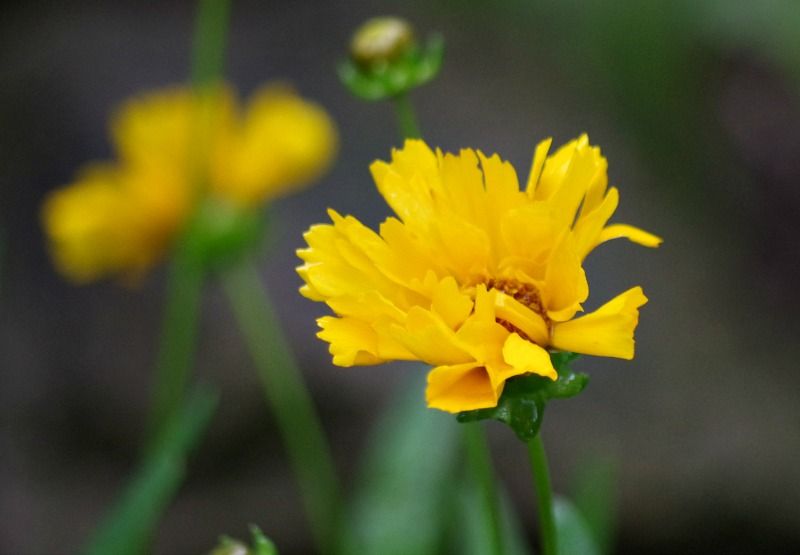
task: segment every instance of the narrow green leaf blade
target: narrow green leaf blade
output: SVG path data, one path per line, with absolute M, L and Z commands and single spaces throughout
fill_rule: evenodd
M 589 456 L 583 458 L 583 462 L 579 465 L 572 482 L 572 499 L 575 506 L 585 519 L 601 554 L 608 554 L 612 552 L 615 536 L 615 531 L 617 520 L 617 482 L 618 462 L 613 457 Z
M 493 551 L 492 539 L 489 530 L 485 524 L 490 518 L 478 486 L 471 478 L 467 477 L 460 482 L 458 490 L 458 505 L 457 509 L 458 521 L 454 527 L 454 535 L 453 542 L 459 555 L 485 555 Z M 530 555 L 530 550 L 527 545 L 523 528 L 507 494 L 504 488 L 499 488 L 499 497 L 502 523 L 504 555 Z
M 600 551 L 585 519 L 569 500 L 557 495 L 554 500 L 554 508 L 559 555 L 600 555 Z
M 209 389 L 198 388 L 189 395 L 180 411 L 169 421 L 164 432 L 158 439 L 116 504 L 103 521 L 82 553 L 86 555 L 140 555 L 145 552 L 160 519 L 184 479 L 186 458 L 197 443 L 206 427 L 217 405 L 217 394 Z
M 431 555 L 439 552 L 447 515 L 448 498 L 452 496 L 453 470 L 456 462 L 458 427 L 451 416 L 426 408 L 424 398 L 424 372 L 414 365 L 411 369 L 417 374 L 399 393 L 392 405 L 374 429 L 363 468 L 357 483 L 355 496 L 349 509 L 340 552 L 349 554 L 370 553 L 385 555 Z

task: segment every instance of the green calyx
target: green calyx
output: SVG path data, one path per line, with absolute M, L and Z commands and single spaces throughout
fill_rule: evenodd
M 219 269 L 239 260 L 243 254 L 248 253 L 260 243 L 266 223 L 264 215 L 261 211 L 239 207 L 216 199 L 208 199 L 200 205 L 189 224 L 184 236 L 184 247 L 195 261 L 203 266 L 213 269 Z
M 493 419 L 507 424 L 523 442 L 528 442 L 536 436 L 540 428 L 546 403 L 552 399 L 561 399 L 576 396 L 586 387 L 589 378 L 586 374 L 573 372 L 568 365 L 580 355 L 566 352 L 555 352 L 550 355 L 554 366 L 558 373 L 558 379 L 554 381 L 537 375 L 528 375 L 516 377 L 507 381 L 503 393 L 495 407 L 462 412 L 457 415 L 457 420 L 462 423 Z
M 435 34 L 429 38 L 425 45 L 421 45 L 415 40 L 413 31 L 410 25 L 402 19 L 390 17 L 372 19 L 357 30 L 352 39 L 349 59 L 340 63 L 338 69 L 339 76 L 344 85 L 355 95 L 365 100 L 374 101 L 394 98 L 426 83 L 434 78 L 441 68 L 444 50 L 444 42 L 441 36 Z

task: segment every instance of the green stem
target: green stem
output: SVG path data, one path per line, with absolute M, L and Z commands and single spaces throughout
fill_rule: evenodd
M 176 253 L 169 270 L 167 290 L 167 302 L 161 332 L 161 340 L 157 361 L 153 401 L 148 431 L 148 447 L 152 445 L 182 404 L 188 379 L 193 362 L 196 343 L 200 302 L 204 278 L 204 273 L 200 264 L 191 254 L 184 243 Z
M 528 442 L 529 457 L 537 496 L 537 504 L 540 526 L 540 532 L 543 555 L 557 555 L 557 537 L 553 506 L 553 497 L 546 455 L 540 431 L 533 440 Z
M 419 126 L 412 103 L 407 92 L 394 97 L 393 102 L 398 122 L 399 129 L 403 138 L 420 138 L 421 134 Z
M 223 285 L 255 364 L 267 400 L 272 409 L 298 479 L 318 550 L 323 553 L 331 553 L 335 550 L 339 511 L 339 486 L 327 442 L 311 398 L 305 386 L 299 369 L 289 347 L 269 298 L 252 263 L 246 260 L 224 272 L 222 277 Z
M 190 454 L 198 444 L 210 421 L 216 407 L 218 397 L 215 390 L 198 387 L 186 397 L 179 408 L 166 423 L 159 439 L 154 442 L 151 450 L 141 463 L 137 471 L 112 509 L 106 515 L 82 553 L 86 555 L 141 555 L 148 552 L 159 521 L 177 492 L 186 474 L 186 463 Z
M 150 447 L 182 402 L 193 361 L 196 344 L 200 299 L 204 277 L 202 266 L 191 251 L 190 240 L 191 224 L 179 243 L 169 272 L 166 309 L 162 325 L 161 340 L 156 367 L 156 374 L 147 443 Z M 221 76 L 224 57 L 230 7 L 230 0 L 199 0 L 196 16 L 192 52 L 192 83 L 197 90 L 217 81 Z M 204 146 L 198 142 L 193 149 L 199 158 L 204 156 Z M 196 179 L 199 183 L 205 177 L 198 175 Z M 198 131 L 195 136 L 203 135 Z
M 486 512 L 489 517 L 489 526 L 494 555 L 503 555 L 503 538 L 499 503 L 489 449 L 484 430 L 480 422 L 464 424 L 467 453 L 470 468 L 481 490 Z
M 230 8 L 230 0 L 199 0 L 193 39 L 193 53 L 191 73 L 192 84 L 197 88 L 202 88 L 219 80 L 222 74 L 225 55 L 225 46 L 227 37 Z

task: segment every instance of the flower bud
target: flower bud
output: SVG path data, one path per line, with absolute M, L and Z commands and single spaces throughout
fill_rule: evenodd
M 415 45 L 415 38 L 411 25 L 403 19 L 389 16 L 370 19 L 357 29 L 353 36 L 350 46 L 350 53 L 353 60 L 362 66 L 366 67 L 385 64 L 400 58 L 411 50 Z

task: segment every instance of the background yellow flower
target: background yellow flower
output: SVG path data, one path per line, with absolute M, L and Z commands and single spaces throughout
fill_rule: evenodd
M 144 94 L 127 101 L 112 118 L 111 132 L 118 160 L 94 165 L 79 172 L 75 182 L 49 195 L 41 213 L 57 269 L 73 281 L 84 282 L 111 275 L 136 277 L 161 259 L 180 233 L 197 202 L 206 197 L 231 205 L 238 210 L 250 210 L 312 181 L 329 167 L 335 153 L 337 140 L 333 122 L 321 107 L 298 96 L 286 85 L 270 85 L 255 92 L 244 109 L 239 107 L 232 91 L 223 87 L 197 94 L 187 87 L 174 87 Z

